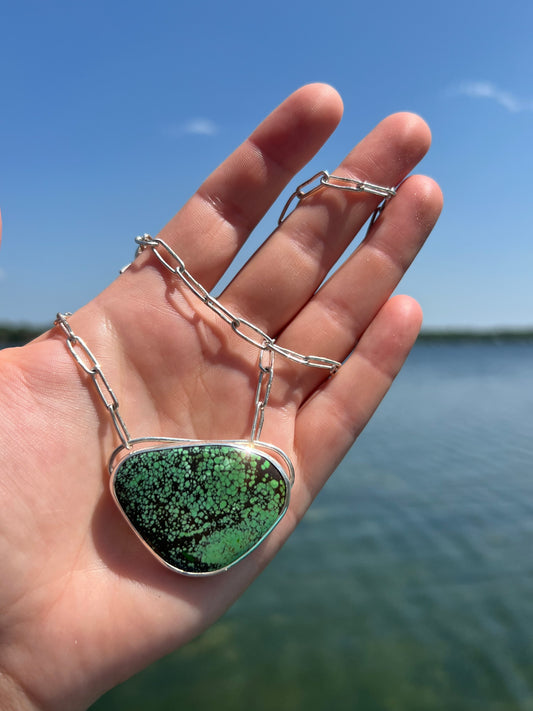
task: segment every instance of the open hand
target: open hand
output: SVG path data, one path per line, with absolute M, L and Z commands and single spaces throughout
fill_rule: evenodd
M 296 479 L 288 512 L 277 528 L 250 556 L 226 573 L 203 579 L 189 579 L 164 568 L 144 548 L 126 524 L 109 495 L 107 461 L 119 441 L 105 409 L 65 346 L 65 336 L 56 328 L 24 347 L 0 352 L 0 396 L 4 413 L 0 425 L 1 477 L 0 558 L 2 562 L 1 594 L 0 705 L 3 709 L 79 709 L 160 656 L 187 642 L 218 618 L 272 558 L 370 418 L 403 363 L 420 329 L 420 308 L 410 297 L 390 296 L 436 222 L 441 206 L 440 191 L 430 178 L 407 176 L 427 151 L 431 137 L 422 119 L 410 114 L 396 114 L 384 120 L 350 152 L 334 173 L 389 186 L 402 184 L 362 244 L 321 287 L 325 278 L 379 202 L 376 197 L 322 189 L 299 206 L 248 262 L 219 298 L 226 308 L 252 322 L 287 348 L 344 362 L 336 375 L 276 359 L 276 375 L 261 437 L 284 450 L 294 463 Z M 74 331 L 90 345 L 120 401 L 121 412 L 131 435 L 233 440 L 249 437 L 257 377 L 257 350 L 240 339 L 190 293 L 146 250 L 123 275 L 70 319 Z M 294 175 L 310 160 L 339 122 L 343 106 L 331 87 L 310 84 L 292 95 L 214 172 L 159 235 L 181 256 L 191 274 L 209 291 L 220 280 L 252 230 Z

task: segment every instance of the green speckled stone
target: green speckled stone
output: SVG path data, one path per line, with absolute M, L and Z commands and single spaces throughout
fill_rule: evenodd
M 256 547 L 280 520 L 288 505 L 289 485 L 283 473 L 273 461 L 255 450 L 241 446 L 228 444 L 198 444 L 138 451 L 128 456 L 117 468 L 112 478 L 111 487 L 120 508 L 135 531 L 163 562 L 181 572 L 194 575 L 215 573 L 228 568 Z

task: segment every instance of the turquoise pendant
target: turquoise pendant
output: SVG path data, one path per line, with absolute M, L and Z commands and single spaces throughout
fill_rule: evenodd
M 135 451 L 126 455 L 112 472 L 111 489 L 116 502 L 130 525 L 143 542 L 167 567 L 187 575 L 211 575 L 228 569 L 256 548 L 280 521 L 287 509 L 290 494 L 292 464 L 281 451 L 272 446 L 229 442 L 213 443 L 198 442 L 177 446 L 163 446 Z M 274 456 L 260 450 L 266 448 L 271 450 Z

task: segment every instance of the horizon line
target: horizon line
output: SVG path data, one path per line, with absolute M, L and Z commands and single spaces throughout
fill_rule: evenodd
M 433 326 L 423 327 L 418 336 L 417 340 L 421 341 L 452 340 L 513 340 L 524 339 L 533 340 L 533 325 L 527 326 L 494 326 L 490 327 L 482 326 L 466 326 L 462 327 L 454 326 Z M 48 326 L 38 325 L 21 322 L 17 324 L 4 322 L 0 322 L 0 346 L 15 345 L 22 345 L 34 339 L 51 328 L 52 324 Z

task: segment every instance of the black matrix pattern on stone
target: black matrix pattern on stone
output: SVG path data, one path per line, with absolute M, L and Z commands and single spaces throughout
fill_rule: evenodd
M 268 459 L 256 451 L 231 445 L 207 444 L 175 447 L 137 452 L 127 458 L 118 468 L 114 477 L 114 490 L 119 504 L 135 529 L 149 546 L 167 563 L 183 572 L 194 573 L 214 572 L 226 568 L 255 547 L 276 524 L 285 511 L 288 491 L 286 481 L 277 467 Z

